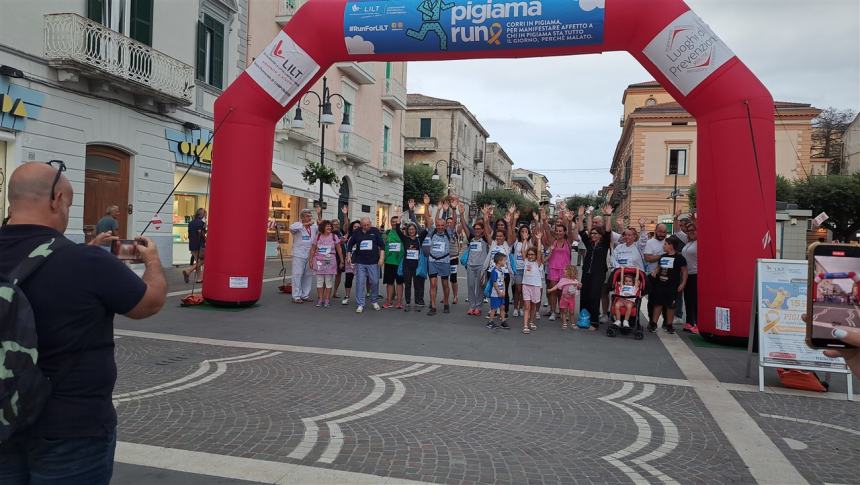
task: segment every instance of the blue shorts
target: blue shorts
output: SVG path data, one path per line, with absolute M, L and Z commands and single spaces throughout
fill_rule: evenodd
M 431 278 L 433 277 L 440 276 L 447 279 L 450 275 L 451 265 L 447 257 L 443 261 L 428 261 L 428 273 Z
M 501 297 L 491 297 L 490 300 L 490 305 L 492 310 L 496 310 L 502 307 L 504 304 L 505 299 Z

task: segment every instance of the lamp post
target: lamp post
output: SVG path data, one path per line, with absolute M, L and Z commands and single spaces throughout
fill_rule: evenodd
M 316 97 L 318 101 L 318 109 L 320 114 L 318 122 L 321 131 L 320 140 L 320 165 L 324 167 L 325 151 L 325 136 L 327 126 L 334 124 L 334 116 L 332 112 L 332 98 L 340 98 L 336 100 L 338 108 L 342 108 L 344 104 L 349 102 L 340 94 L 331 92 L 327 85 L 327 78 L 323 77 L 322 95 L 312 90 L 307 91 L 303 96 L 303 104 L 310 106 L 311 100 L 307 95 L 312 95 Z M 337 132 L 346 134 L 352 132 L 352 127 L 349 118 L 349 113 L 344 110 L 342 122 Z M 291 125 L 298 130 L 304 128 L 304 123 L 302 116 L 301 107 L 296 107 L 295 114 Z M 323 201 L 323 181 L 320 179 L 319 196 L 318 203 L 320 208 L 325 209 L 325 205 Z
M 440 162 L 446 164 L 447 172 L 447 192 L 449 196 L 451 193 L 451 180 L 452 178 L 456 180 L 462 178 L 461 168 L 459 162 L 455 160 L 445 160 L 444 159 L 436 161 L 434 168 L 434 172 L 432 176 L 432 180 L 440 180 L 439 170 L 438 170 Z

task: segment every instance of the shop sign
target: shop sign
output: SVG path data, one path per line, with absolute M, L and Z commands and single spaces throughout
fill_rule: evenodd
M 44 94 L 15 84 L 12 84 L 0 77 L 0 128 L 3 128 L 14 131 L 24 130 L 26 121 L 29 118 L 35 119 L 39 113 L 44 101 Z
M 206 129 L 187 131 L 181 131 L 165 128 L 165 134 L 169 150 L 174 153 L 176 163 L 187 165 L 194 163 L 202 168 L 207 169 L 211 166 L 212 160 L 212 143 L 206 144 L 210 139 L 211 132 Z M 195 157 L 199 157 L 199 161 L 195 163 Z

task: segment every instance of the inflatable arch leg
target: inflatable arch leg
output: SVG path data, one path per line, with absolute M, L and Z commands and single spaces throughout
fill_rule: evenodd
M 461 49 L 455 37 L 443 45 L 435 36 L 446 26 L 473 14 L 484 4 L 451 0 L 432 22 L 434 12 L 422 13 L 408 35 L 416 40 L 425 29 L 425 41 L 412 43 L 405 35 L 395 44 L 379 45 L 371 52 L 347 45 L 346 38 L 352 36 L 345 26 L 360 22 L 359 9 L 380 3 L 366 0 L 309 0 L 253 64 L 224 91 L 215 104 L 215 139 L 212 172 L 209 241 L 203 296 L 214 304 L 245 305 L 255 302 L 261 295 L 270 177 L 275 124 L 299 98 L 333 63 L 344 61 L 394 61 L 555 56 L 620 51 L 630 52 L 696 120 L 697 125 L 698 215 L 699 253 L 700 330 L 719 335 L 747 337 L 756 258 L 774 256 L 775 205 L 774 104 L 766 88 L 717 36 L 680 0 L 578 0 L 531 0 L 527 10 L 515 11 L 526 2 L 510 3 L 494 0 L 501 16 L 514 12 L 538 21 L 552 17 L 581 18 L 584 35 L 565 42 L 517 45 L 500 42 L 499 33 L 509 19 L 486 20 L 496 14 L 485 7 L 482 14 L 494 37 L 477 49 Z M 423 0 L 402 0 L 407 10 L 419 11 Z M 730 320 L 722 319 L 718 329 L 715 315 L 718 308 L 727 309 Z M 475 25 L 474 15 L 463 22 Z

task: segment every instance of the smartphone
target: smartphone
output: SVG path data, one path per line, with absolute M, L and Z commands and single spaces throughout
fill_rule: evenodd
M 839 326 L 860 327 L 860 260 L 860 246 L 854 245 L 814 243 L 808 249 L 809 273 L 808 278 L 806 340 L 810 347 L 818 349 L 841 349 L 854 347 L 834 337 L 833 332 Z
M 121 239 L 112 241 L 111 252 L 121 261 L 134 264 L 142 263 L 137 247 L 140 245 L 146 245 L 145 240 L 138 240 Z

